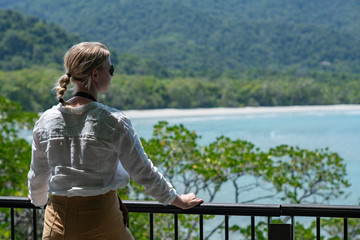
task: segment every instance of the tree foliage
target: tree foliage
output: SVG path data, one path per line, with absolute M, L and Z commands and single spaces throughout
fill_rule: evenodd
M 148 60 L 157 62 L 171 70 L 188 69 L 197 72 L 212 70 L 220 72 L 251 68 L 260 68 L 281 70 L 293 66 L 300 68 L 320 69 L 324 68 L 334 71 L 342 71 L 359 72 L 359 57 L 360 53 L 359 34 L 359 13 L 360 7 L 357 1 L 310 1 L 297 0 L 291 1 L 278 0 L 262 1 L 240 1 L 234 0 L 223 2 L 213 0 L 187 1 L 180 0 L 170 1 L 162 0 L 108 1 L 106 5 L 98 1 L 50 1 L 42 0 L 32 1 L 28 0 L 14 1 L 0 0 L 0 6 L 14 9 L 60 25 L 69 32 L 79 34 L 82 38 L 103 42 L 116 51 L 119 55 L 130 54 Z M 10 35 L 20 43 L 27 41 L 22 36 Z
M 32 66 L 32 65 L 37 64 L 57 66 L 61 66 L 64 53 L 68 48 L 79 41 L 79 37 L 68 34 L 61 28 L 55 24 L 50 24 L 35 17 L 26 17 L 18 12 L 7 10 L 0 10 L 0 70 L 14 70 Z
M 359 74 L 340 73 L 310 72 L 305 75 L 299 75 L 295 72 L 255 72 L 247 71 L 235 76 L 222 76 L 214 79 L 195 77 L 158 78 L 154 76 L 130 75 L 115 74 L 112 80 L 110 92 L 99 96 L 102 102 L 120 109 L 145 109 L 168 108 L 200 108 L 223 107 L 264 106 L 318 105 L 335 104 L 360 104 L 360 86 L 358 82 L 360 78 Z M 21 104 L 24 110 L 29 111 L 42 112 L 57 103 L 54 91 L 50 90 L 57 80 L 64 72 L 54 68 L 34 66 L 32 68 L 13 71 L 0 71 L 0 94 Z M 72 91 L 70 87 L 64 99 L 70 98 Z
M 20 105 L 3 97 L 0 97 L 0 196 L 27 196 L 27 174 L 29 170 L 31 153 L 31 147 L 28 142 L 19 136 L 22 129 L 32 129 L 35 120 L 38 116 L 37 114 L 28 112 L 23 112 Z M 16 211 L 16 219 L 15 224 L 17 228 L 22 230 L 17 232 L 17 237 L 20 239 L 27 239 L 27 236 L 31 236 L 26 227 L 30 225 L 31 216 L 29 211 Z M 10 224 L 10 215 L 8 209 L 0 209 L 0 239 L 7 239 L 11 237 Z
M 164 62 L 169 63 L 169 59 L 156 56 L 152 58 L 142 58 L 123 52 L 118 56 L 117 52 L 112 52 L 112 60 L 116 67 L 117 74 L 113 79 L 111 91 L 100 99 L 105 103 L 121 109 L 187 108 L 232 107 L 255 106 L 317 105 L 330 104 L 360 104 L 359 74 L 350 73 L 356 71 L 340 67 L 341 71 L 335 72 L 329 71 L 333 68 L 329 61 L 322 64 L 316 71 L 307 65 L 312 65 L 301 57 L 308 55 L 307 51 L 319 53 L 320 46 L 303 46 L 307 40 L 302 38 L 302 34 L 310 34 L 309 25 L 293 29 L 299 31 L 294 36 L 286 31 L 287 27 L 277 23 L 279 27 L 272 26 L 263 28 L 271 29 L 280 36 L 295 39 L 300 47 L 286 59 L 289 66 L 280 70 L 276 67 L 268 69 L 260 64 L 251 64 L 245 68 L 232 66 L 237 63 L 224 63 L 235 61 L 240 56 L 232 56 L 234 50 L 230 50 L 225 60 L 215 65 L 223 65 L 232 70 L 226 71 L 220 71 L 215 67 L 203 67 L 196 69 L 181 63 L 185 58 L 180 59 L 176 68 L 170 68 Z M 47 23 L 34 17 L 26 17 L 20 13 L 3 9 L 0 13 L 0 70 L 0 91 L 1 95 L 21 104 L 26 111 L 33 111 L 40 112 L 56 104 L 55 94 L 49 94 L 51 87 L 64 72 L 60 71 L 63 55 L 69 46 L 81 39 L 67 34 L 63 30 L 52 23 Z M 332 40 L 332 32 L 328 32 L 321 30 L 326 36 L 311 40 L 336 52 L 336 62 L 339 57 L 353 61 L 357 61 L 357 43 L 351 41 L 351 37 L 342 34 L 339 40 Z M 240 41 L 252 43 L 257 42 L 251 38 L 252 34 L 271 36 L 259 27 L 253 28 L 243 23 L 241 28 L 218 28 L 223 32 L 220 36 L 247 29 L 254 32 L 244 33 L 248 39 L 241 38 L 230 44 L 236 44 Z M 241 54 L 254 58 L 251 48 L 246 47 Z M 258 42 L 257 49 L 266 48 L 267 44 Z M 276 59 L 268 59 L 263 61 L 276 65 Z M 323 57 L 313 57 L 311 61 L 319 62 Z M 169 54 L 167 58 L 176 58 L 179 54 Z M 347 48 L 352 54 L 344 52 L 341 47 Z M 283 49 L 282 44 L 278 43 L 277 48 Z M 164 54 L 163 49 L 158 49 L 158 53 Z M 291 40 L 285 40 L 281 43 L 287 44 Z M 344 45 L 342 42 L 348 39 L 350 41 Z M 324 54 L 330 54 L 328 50 L 324 50 Z M 206 62 L 210 61 L 211 57 L 206 57 Z M 268 50 L 261 50 L 265 55 Z M 333 44 L 322 41 L 333 41 Z M 245 58 L 241 58 L 245 61 L 251 63 Z M 204 60 L 196 59 L 198 63 Z M 264 41 L 269 38 L 260 38 Z M 66 97 L 70 96 L 70 90 Z
M 114 64 L 118 63 L 117 72 L 122 74 L 113 78 L 111 92 L 100 97 L 103 102 L 121 109 L 223 107 L 297 105 L 360 103 L 359 69 L 359 4 L 355 1 L 350 1 L 345 4 L 339 0 L 330 2 L 318 1 L 235 1 L 220 2 L 215 0 L 186 1 L 111 1 L 106 4 L 96 1 L 46 1 L 0 0 L 1 7 L 15 8 L 59 24 L 71 32 L 76 32 L 86 39 L 101 41 L 117 51 L 112 53 Z M 310 150 L 284 145 L 265 151 L 259 149 L 252 143 L 238 139 L 234 140 L 221 136 L 207 146 L 199 146 L 197 142 L 200 136 L 181 125 L 171 127 L 164 121 L 154 127 L 154 135 L 150 140 L 141 139 L 147 152 L 154 162 L 178 190 L 207 196 L 208 203 L 217 200 L 225 183 L 232 188 L 231 202 L 242 203 L 246 202 L 277 201 L 296 203 L 325 203 L 344 194 L 344 190 L 348 185 L 345 166 L 341 157 L 327 149 Z M 51 86 L 62 73 L 60 69 L 64 52 L 81 38 L 69 34 L 53 23 L 48 23 L 35 17 L 27 17 L 17 12 L 3 9 L 0 13 L 0 138 L 0 195 L 26 196 L 26 175 L 29 165 L 30 145 L 18 136 L 21 129 L 31 127 L 37 115 L 21 110 L 41 112 L 56 103 L 54 94 L 49 94 Z M 171 216 L 159 215 L 155 217 L 156 232 L 159 239 L 172 237 L 171 230 L 173 226 Z M 180 235 L 187 239 L 196 238 L 197 227 L 197 216 L 179 216 L 182 227 Z M 133 214 L 132 231 L 137 239 L 148 239 L 148 223 L 141 214 Z M 124 199 L 151 199 L 143 194 L 143 189 L 132 182 L 130 187 L 121 191 Z M 339 219 L 326 219 L 321 221 L 332 239 L 339 239 Z M 296 224 L 296 235 L 313 239 L 313 224 L 307 227 Z M 8 237 L 8 214 L 1 215 L 1 237 Z M 359 237 L 358 220 L 349 219 L 351 238 Z M 263 240 L 267 224 L 261 221 L 257 227 L 257 238 Z M 248 237 L 250 228 L 233 225 L 231 230 Z M 221 221 L 214 230 L 207 233 L 207 238 L 223 228 Z M 21 219 L 28 219 L 27 213 L 16 212 Z M 255 196 L 248 193 L 255 191 L 263 194 Z M 20 105 L 9 100 L 4 97 L 17 101 Z
M 176 187 L 179 192 L 193 192 L 202 197 L 208 202 L 219 201 L 223 187 L 227 186 L 228 201 L 239 203 L 279 201 L 293 203 L 325 203 L 344 194 L 344 190 L 349 184 L 346 178 L 346 169 L 341 157 L 327 149 L 311 150 L 283 145 L 264 151 L 258 148 L 252 143 L 238 139 L 233 140 L 224 136 L 220 136 L 207 146 L 198 146 L 199 135 L 181 125 L 170 126 L 167 122 L 159 122 L 154 128 L 153 136 L 148 140 L 142 139 L 144 148 L 155 164 L 169 181 Z M 1 131 L 0 161 L 1 167 L 1 195 L 25 196 L 27 192 L 26 175 L 28 171 L 31 147 L 25 140 L 19 137 L 20 129 L 32 127 L 37 114 L 23 112 L 20 105 L 2 97 L 0 101 L 1 111 L 0 123 Z M 185 239 L 196 239 L 198 230 L 198 216 L 186 215 L 180 215 L 179 219 L 181 226 L 180 236 Z M 157 238 L 172 238 L 173 220 L 171 215 L 160 214 L 155 216 L 155 233 Z M 149 222 L 143 214 L 131 213 L 131 230 L 137 239 L 147 239 L 149 232 Z M 119 192 L 124 199 L 150 200 L 149 196 L 145 195 L 142 187 L 131 182 L 129 187 Z M 336 230 L 339 224 L 336 219 L 324 220 L 323 224 L 326 231 L 337 239 Z M 30 219 L 29 213 L 21 211 L 16 213 L 19 220 L 15 223 L 20 227 L 30 223 L 26 220 Z M 296 233 L 311 236 L 314 225 L 305 227 L 297 222 L 296 227 Z M 6 237 L 9 233 L 8 227 L 9 217 L 8 213 L 2 213 L 2 236 Z M 247 236 L 249 229 L 234 224 L 231 229 L 234 233 Z M 349 223 L 351 236 L 358 236 L 357 221 L 350 219 Z M 206 233 L 208 238 L 223 230 L 223 222 L 220 223 Z M 257 235 L 260 240 L 266 231 L 266 223 L 259 222 L 257 226 Z M 18 232 L 23 240 L 30 233 L 31 229 Z M 205 216 L 205 221 L 211 221 L 214 216 Z M 256 191 L 258 194 L 249 194 Z
M 314 72 L 310 72 L 305 75 L 298 75 L 294 72 L 261 73 L 255 74 L 248 72 L 244 72 L 233 78 L 229 76 L 222 76 L 213 79 L 196 77 L 186 78 L 179 77 L 160 79 L 152 76 L 128 75 L 120 75 L 113 78 L 111 90 L 106 96 L 103 102 L 121 109 L 139 109 L 170 108 L 200 108 L 223 107 L 264 106 L 318 105 L 337 104 L 360 104 L 360 86 L 358 82 L 360 78 L 357 74 Z
M 252 143 L 238 139 L 234 140 L 221 135 L 213 142 L 206 146 L 201 146 L 197 143 L 200 137 L 193 131 L 188 130 L 182 125 L 169 126 L 167 122 L 159 122 L 154 128 L 153 136 L 148 140 L 142 139 L 145 150 L 155 164 L 169 181 L 181 192 L 192 192 L 204 198 L 206 202 L 212 202 L 221 199 L 225 186 L 227 194 L 226 201 L 238 203 L 280 202 L 297 203 L 326 203 L 343 195 L 345 188 L 349 186 L 346 176 L 346 170 L 342 157 L 325 149 L 319 149 L 311 150 L 283 145 L 263 151 L 256 147 Z M 182 224 L 187 226 L 181 234 L 183 239 L 196 239 L 197 227 L 197 219 L 193 216 L 183 216 L 180 220 Z M 125 193 L 125 198 L 144 199 L 150 199 L 142 194 L 142 187 L 132 183 L 129 189 L 130 196 Z M 164 225 L 171 228 L 172 216 L 161 216 L 155 221 L 160 222 L 165 219 Z M 234 225 L 231 229 L 247 237 L 249 229 Z M 263 235 L 268 224 L 260 222 L 257 227 L 259 237 Z M 221 229 L 224 223 L 220 222 L 214 229 L 207 232 L 207 239 Z M 297 223 L 298 232 L 305 231 L 310 234 L 314 226 L 307 228 Z M 160 229 L 157 233 L 160 239 L 168 237 L 169 232 Z M 135 229 L 147 224 L 135 216 L 137 225 L 131 226 Z M 135 230 L 136 239 L 146 239 L 146 235 Z M 212 215 L 205 218 L 212 219 Z M 171 223 L 165 225 L 166 221 Z M 250 194 L 254 192 L 258 194 Z
M 31 129 L 34 123 L 34 120 L 38 117 L 37 114 L 27 112 L 23 112 L 21 106 L 3 97 L 0 97 L 0 139 L 1 137 L 0 146 L 0 177 L 1 175 L 0 184 L 0 196 L 12 195 L 13 196 L 25 196 L 27 185 L 26 177 L 28 172 L 31 153 L 31 148 L 28 142 L 19 136 L 20 129 Z

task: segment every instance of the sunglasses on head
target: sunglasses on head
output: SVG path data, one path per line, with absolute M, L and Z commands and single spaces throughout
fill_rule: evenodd
M 114 69 L 115 71 L 114 66 L 115 65 L 111 65 L 109 71 L 110 75 L 113 76 L 114 74 Z

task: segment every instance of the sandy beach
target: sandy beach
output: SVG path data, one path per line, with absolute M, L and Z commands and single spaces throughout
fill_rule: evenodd
M 212 116 L 242 114 L 252 114 L 275 113 L 281 113 L 285 112 L 289 113 L 304 112 L 314 112 L 333 111 L 344 111 L 342 110 L 350 111 L 348 110 L 360 111 L 360 104 L 358 105 L 327 105 L 305 106 L 288 106 L 266 107 L 254 107 L 232 108 L 207 108 L 185 109 L 164 109 L 142 110 L 130 110 L 124 111 L 126 115 L 133 119 L 140 118 L 152 118 L 181 117 L 204 116 Z

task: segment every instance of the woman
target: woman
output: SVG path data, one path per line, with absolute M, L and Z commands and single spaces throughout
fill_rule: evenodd
M 94 42 L 84 42 L 73 46 L 64 56 L 64 65 L 67 72 L 58 79 L 57 96 L 60 103 L 45 112 L 36 123 L 33 132 L 32 159 L 28 175 L 29 197 L 34 205 L 42 207 L 47 204 L 44 223 L 43 239 L 134 239 L 126 226 L 117 196 L 116 189 L 121 189 L 127 186 L 130 177 L 137 183 L 143 185 L 146 192 L 165 205 L 172 204 L 183 209 L 188 209 L 204 202 L 191 193 L 179 196 L 174 189 L 147 157 L 129 119 L 120 111 L 97 102 L 98 93 L 103 93 L 108 91 L 115 67 L 111 64 L 110 53 L 103 44 Z M 71 80 L 76 86 L 75 95 L 67 101 L 62 100 L 64 95 Z M 48 202 L 48 192 L 51 196 Z

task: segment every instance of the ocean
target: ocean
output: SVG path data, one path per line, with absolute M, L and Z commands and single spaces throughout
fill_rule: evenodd
M 360 184 L 360 141 L 360 105 L 336 105 L 334 106 L 277 107 L 269 107 L 234 109 L 203 109 L 181 110 L 172 109 L 162 110 L 125 111 L 132 121 L 133 125 L 139 136 L 147 139 L 151 137 L 154 124 L 161 120 L 167 121 L 171 125 L 182 124 L 188 129 L 202 136 L 199 145 L 206 145 L 212 142 L 218 137 L 222 135 L 235 139 L 241 139 L 251 142 L 261 149 L 266 150 L 272 147 L 284 144 L 312 150 L 324 148 L 328 148 L 330 152 L 336 152 L 343 158 L 347 168 L 348 178 L 351 185 L 345 192 L 350 195 L 346 198 L 334 199 L 328 204 L 335 204 L 358 205 L 360 200 L 359 188 Z M 227 202 L 227 199 L 216 198 L 216 202 Z
M 331 105 L 329 106 L 311 106 L 238 108 L 188 109 L 133 110 L 124 111 L 130 118 L 135 129 L 140 137 L 148 139 L 152 136 L 153 126 L 160 121 L 167 121 L 171 125 L 182 124 L 188 129 L 200 135 L 199 145 L 206 145 L 212 142 L 218 137 L 222 135 L 235 139 L 247 140 L 264 151 L 272 147 L 284 144 L 311 150 L 328 148 L 330 152 L 338 153 L 344 160 L 347 170 L 347 178 L 352 186 L 344 190 L 349 197 L 331 200 L 328 204 L 355 205 L 360 204 L 360 193 L 359 189 L 360 183 L 360 136 L 360 105 Z M 20 135 L 30 142 L 32 137 L 32 131 L 25 131 Z M 215 202 L 232 202 L 228 198 L 224 199 L 217 197 Z M 228 196 L 223 194 L 219 196 Z M 270 204 L 274 202 L 265 202 Z
M 170 125 L 181 124 L 203 137 L 199 140 L 199 145 L 206 145 L 212 142 L 218 137 L 222 135 L 235 139 L 240 139 L 248 141 L 263 150 L 283 144 L 314 150 L 328 147 L 330 152 L 336 152 L 343 158 L 347 168 L 347 178 L 352 185 L 344 191 L 350 196 L 332 200 L 327 204 L 352 205 L 358 205 L 360 201 L 360 177 L 360 146 L 360 105 L 336 105 L 334 106 L 311 106 L 238 108 L 228 109 L 224 108 L 206 109 L 182 109 L 138 110 L 124 111 L 130 118 L 135 129 L 140 137 L 147 139 L 151 137 L 154 125 L 160 121 L 167 121 Z M 226 184 L 220 190 L 227 194 L 220 194 L 213 202 L 222 203 L 233 202 L 229 195 L 230 188 Z M 230 224 L 239 224 L 246 227 L 249 223 L 248 217 L 233 217 Z M 206 223 L 205 231 L 208 232 L 223 219 L 218 216 Z M 31 131 L 25 131 L 20 135 L 30 142 L 32 135 Z M 313 219 L 309 218 L 297 218 L 296 220 L 308 225 Z M 210 239 L 223 239 L 220 234 L 216 233 Z M 267 199 L 261 203 L 273 204 L 272 200 Z M 256 195 L 260 192 L 247 192 L 246 195 Z M 267 221 L 266 218 L 258 217 L 256 221 Z M 206 196 L 198 196 L 206 200 Z

